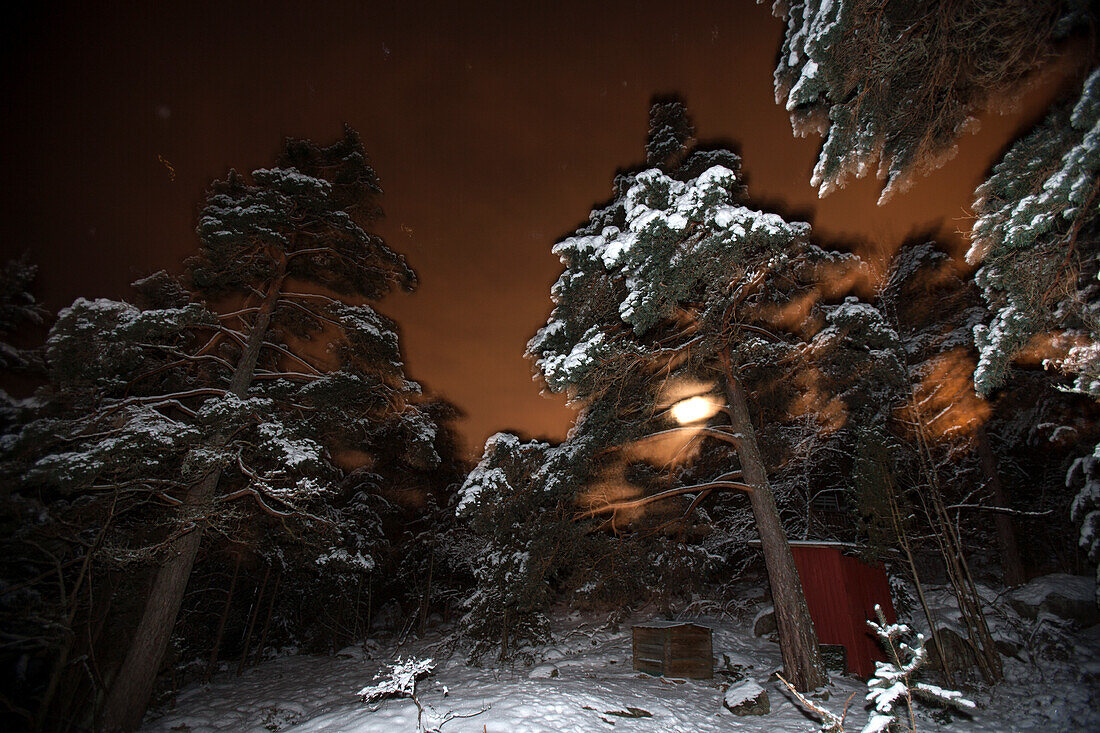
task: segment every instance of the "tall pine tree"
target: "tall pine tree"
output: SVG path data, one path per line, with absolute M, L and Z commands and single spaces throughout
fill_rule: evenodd
M 303 140 L 288 140 L 275 168 L 255 170 L 250 180 L 234 172 L 211 187 L 197 229 L 201 245 L 182 280 L 159 273 L 136 284 L 142 307 L 121 302 L 79 300 L 61 313 L 49 337 L 47 355 L 52 381 L 39 416 L 5 442 L 6 455 L 28 492 L 72 498 L 80 495 L 103 505 L 101 530 L 114 555 L 153 559 L 158 564 L 142 615 L 104 703 L 100 723 L 105 730 L 137 728 L 149 700 L 205 532 L 234 533 L 255 515 L 318 547 L 313 556 L 369 570 L 369 540 L 334 505 L 343 471 L 335 459 L 344 449 L 372 453 L 375 442 L 400 436 L 403 457 L 418 467 L 437 464 L 434 421 L 413 403 L 419 387 L 405 378 L 394 324 L 368 305 L 396 287 L 412 289 L 417 281 L 405 261 L 365 228 L 378 213 L 374 201 L 380 190 L 356 133 L 348 128 L 342 140 L 325 148 Z M 130 514 L 152 518 L 153 531 L 133 525 Z
M 617 198 L 607 207 L 593 212 L 587 225 L 553 247 L 566 268 L 552 290 L 555 307 L 547 323 L 527 347 L 551 391 L 566 393 L 577 404 L 604 417 L 585 420 L 585 430 L 596 431 L 599 441 L 612 445 L 633 429 L 636 438 L 655 425 L 651 419 L 660 409 L 662 373 L 690 371 L 697 380 L 715 385 L 711 399 L 720 403 L 729 420 L 727 425 L 697 425 L 690 430 L 726 443 L 735 450 L 741 466 L 710 488 L 739 488 L 749 493 L 775 603 L 785 669 L 800 690 L 816 688 L 823 681 L 816 638 L 757 440 L 741 370 L 764 353 L 781 351 L 761 325 L 761 313 L 791 292 L 779 277 L 821 268 L 838 259 L 804 241 L 807 225 L 786 223 L 781 217 L 745 208 L 738 157 L 725 151 L 688 153 L 670 173 L 657 168 L 616 179 Z M 673 151 L 664 151 L 667 166 L 677 165 Z
M 976 389 L 986 395 L 1005 383 L 1012 361 L 1037 334 L 1055 331 L 1062 342 L 1064 356 L 1047 360 L 1047 364 L 1074 376 L 1074 390 L 1100 400 L 1100 226 L 1100 68 L 1096 68 L 1086 78 L 1080 95 L 1055 108 L 1039 126 L 1012 146 L 977 193 L 969 263 L 981 266 L 974 277 L 994 315 L 989 323 L 974 328 L 980 359 L 973 376 Z M 1081 524 L 1080 544 L 1093 562 L 1100 556 L 1100 492 L 1092 477 L 1100 452 L 1100 447 L 1074 464 L 1066 481 L 1080 489 L 1071 509 L 1072 518 Z

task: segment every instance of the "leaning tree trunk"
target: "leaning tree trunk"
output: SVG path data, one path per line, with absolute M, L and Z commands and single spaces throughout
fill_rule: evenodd
M 761 453 L 757 443 L 744 389 L 738 371 L 727 351 L 724 355 L 726 378 L 725 388 L 732 426 L 739 439 L 738 451 L 744 481 L 751 486 L 750 501 L 761 542 L 773 601 L 785 674 L 798 691 L 805 692 L 818 688 L 825 683 L 816 634 L 787 537 L 780 521 L 775 500 L 768 481 Z
M 208 474 L 187 492 L 183 506 L 185 527 L 168 545 L 167 557 L 158 570 L 137 629 L 133 635 L 125 658 L 108 695 L 102 716 L 102 730 L 109 731 L 137 729 L 152 696 L 155 681 L 172 634 L 202 538 L 204 519 L 215 496 L 221 473 L 220 468 Z M 243 398 L 252 380 L 259 355 L 286 276 L 286 261 L 283 257 L 258 312 L 247 341 L 230 381 L 228 392 Z M 213 442 L 220 444 L 228 443 L 228 436 L 216 435 Z

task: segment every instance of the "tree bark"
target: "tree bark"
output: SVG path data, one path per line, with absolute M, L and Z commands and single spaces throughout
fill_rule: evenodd
M 1006 586 L 1016 586 L 1025 583 L 1025 577 L 1011 517 L 998 511 L 995 515 L 995 524 L 1000 547 L 1004 582 Z M 1008 507 L 1008 497 L 1000 481 L 995 458 L 984 428 L 979 428 L 976 435 L 978 451 L 983 473 L 993 493 L 994 500 L 998 506 Z
M 434 559 L 435 549 L 433 544 L 431 551 L 426 586 L 420 610 L 419 629 L 419 633 L 422 637 L 426 632 L 433 577 Z
M 222 640 L 226 624 L 233 600 L 241 562 L 241 555 L 238 551 L 235 558 L 234 568 L 230 585 L 213 643 L 207 669 L 205 675 L 205 680 L 209 681 L 216 668 Z
M 167 557 L 158 570 L 141 619 L 105 703 L 101 725 L 103 731 L 137 730 L 152 696 L 156 679 L 172 634 L 202 538 L 204 515 L 210 510 L 222 472 L 217 468 L 188 490 L 183 507 L 193 525 L 169 543 Z M 230 381 L 229 392 L 240 398 L 246 397 L 247 389 L 253 378 L 260 351 L 281 293 L 287 265 L 285 257 L 281 257 L 277 270 L 254 322 L 247 341 Z M 216 435 L 213 442 L 221 446 L 228 442 L 229 436 Z
M 237 677 L 241 675 L 246 664 L 250 649 L 253 632 L 270 574 L 271 566 L 267 565 L 265 570 L 265 574 L 256 596 L 245 635 L 243 651 L 236 672 Z
M 727 350 L 724 356 L 726 375 L 725 388 L 730 414 L 731 425 L 739 436 L 740 445 L 738 451 L 744 481 L 751 486 L 750 501 L 760 539 L 773 600 L 785 675 L 799 692 L 806 692 L 820 687 L 825 683 L 816 634 L 787 537 L 783 529 L 756 438 L 743 385 Z
M 257 649 L 261 662 L 263 658 L 263 654 L 273 613 L 274 606 L 278 596 L 279 587 L 281 582 L 281 569 L 277 575 L 274 587 L 270 597 L 264 624 Z

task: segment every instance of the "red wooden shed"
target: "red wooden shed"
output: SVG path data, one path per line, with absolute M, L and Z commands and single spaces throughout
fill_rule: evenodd
M 891 602 L 888 579 L 882 566 L 871 566 L 850 554 L 855 548 L 844 543 L 791 541 L 791 548 L 820 644 L 842 644 L 846 650 L 849 670 L 863 677 L 870 677 L 875 671 L 874 661 L 886 661 L 886 654 L 865 621 L 875 619 L 874 606 L 881 605 L 889 623 L 897 619 Z

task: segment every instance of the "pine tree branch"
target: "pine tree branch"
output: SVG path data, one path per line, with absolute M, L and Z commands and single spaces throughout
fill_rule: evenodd
M 338 251 L 332 247 L 314 247 L 285 253 L 288 260 L 302 255 L 319 254 L 325 254 L 333 256 L 342 260 L 346 263 L 357 268 L 363 267 L 363 265 L 354 261 L 346 255 Z M 315 233 L 301 232 L 301 234 L 318 239 L 326 238 L 325 233 Z
M 342 328 L 344 324 L 320 314 L 312 309 L 289 298 L 284 300 L 286 305 L 292 306 L 306 313 L 312 317 L 338 327 Z
M 316 374 L 309 374 L 297 372 L 277 372 L 265 370 L 257 370 L 252 377 L 257 380 L 287 379 L 293 381 L 298 381 L 313 382 L 322 379 L 324 375 L 320 373 Z
M 281 354 L 298 362 L 312 371 L 317 375 L 321 375 L 324 373 L 312 364 L 285 348 L 279 345 L 269 341 L 265 341 L 261 343 L 261 348 L 268 348 L 276 351 Z
M 196 324 L 194 328 L 213 330 L 222 335 L 228 336 L 235 341 L 242 347 L 246 346 L 247 341 L 244 333 L 227 327 L 223 325 Z M 204 350 L 208 347 L 204 347 Z
M 218 320 L 237 317 L 243 314 L 257 312 L 261 309 L 257 306 L 253 306 L 240 309 L 229 313 L 221 314 L 217 314 Z
M 284 519 L 294 516 L 295 511 L 279 511 L 269 506 L 264 500 L 264 496 L 254 487 L 249 486 L 219 498 L 220 501 L 230 501 L 247 496 L 252 496 L 260 508 L 269 515 Z
M 693 337 L 687 341 L 678 345 L 669 347 L 663 347 L 656 349 L 645 355 L 645 359 L 650 359 L 667 354 L 677 354 L 698 343 L 704 339 L 704 335 L 700 334 Z M 666 340 L 671 340 L 679 336 L 677 335 Z
M 979 504 L 964 503 L 947 506 L 944 509 L 973 509 L 1011 515 L 1022 516 L 1030 516 L 1034 517 L 1041 516 L 1049 516 L 1053 510 L 1041 511 L 1025 511 L 999 506 L 991 506 Z
M 775 334 L 761 327 L 747 324 L 735 324 L 734 327 L 738 329 L 761 335 L 777 343 L 785 343 L 785 341 Z
M 1085 204 L 1079 208 L 1073 224 L 1065 239 L 1067 252 L 1059 270 L 1064 271 L 1068 268 L 1075 252 L 1078 235 L 1086 219 L 1092 211 L 1092 204 L 1100 190 L 1100 177 L 1096 177 Z M 1044 303 L 1048 300 L 1057 288 L 1060 282 L 1055 279 L 1042 295 L 1039 302 Z
M 739 447 L 741 443 L 741 438 L 740 434 L 727 432 L 721 429 L 717 426 L 683 426 L 663 430 L 648 434 L 637 439 L 632 442 L 639 442 L 653 438 L 681 432 L 689 432 L 715 438 L 723 442 L 729 443 L 735 447 Z
M 134 404 L 141 404 L 146 406 L 155 407 L 170 403 L 185 398 L 205 395 L 223 397 L 227 394 L 227 390 L 214 388 L 197 388 L 190 390 L 165 394 L 136 397 L 128 397 L 117 400 L 105 400 L 104 404 L 109 405 L 113 408 L 119 408 Z
M 657 493 L 636 499 L 618 502 L 613 502 L 589 509 L 577 516 L 581 518 L 586 518 L 609 512 L 616 512 L 620 510 L 639 507 L 675 496 L 703 491 L 708 492 L 715 490 L 733 490 L 750 492 L 754 489 L 750 485 L 739 482 L 729 481 L 712 481 L 704 483 L 664 490 Z
M 316 299 L 334 305 L 345 306 L 346 303 L 334 298 L 320 294 L 310 293 L 286 292 L 281 293 L 281 298 Z

